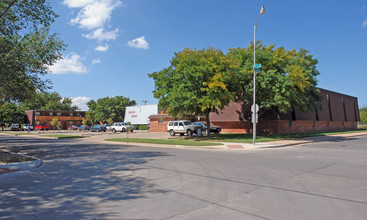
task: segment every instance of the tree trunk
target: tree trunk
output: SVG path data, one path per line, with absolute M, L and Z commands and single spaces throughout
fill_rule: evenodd
M 206 114 L 206 118 L 207 132 L 207 137 L 210 137 L 210 121 L 209 117 L 210 111 L 207 111 Z

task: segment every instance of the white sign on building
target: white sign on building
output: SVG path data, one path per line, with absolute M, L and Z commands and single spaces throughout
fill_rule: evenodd
M 149 122 L 149 116 L 158 114 L 158 105 L 156 104 L 152 104 L 150 105 L 134 106 L 126 107 L 125 113 L 125 117 L 124 122 L 129 122 L 132 124 L 148 124 Z

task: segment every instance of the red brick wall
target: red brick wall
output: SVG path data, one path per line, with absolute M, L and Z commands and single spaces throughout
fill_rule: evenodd
M 167 125 L 169 121 L 173 120 L 173 117 L 171 116 L 165 116 L 167 117 L 162 117 L 163 121 L 163 123 L 159 123 L 159 118 L 150 118 L 150 131 L 153 132 L 167 132 Z

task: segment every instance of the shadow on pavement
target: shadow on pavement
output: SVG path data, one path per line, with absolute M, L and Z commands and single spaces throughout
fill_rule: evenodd
M 139 165 L 145 164 L 156 158 L 170 156 L 169 154 L 156 151 L 135 150 L 131 147 L 103 144 L 80 144 L 74 143 L 68 144 L 63 141 L 26 138 L 21 140 L 30 144 L 18 144 L 19 152 L 45 159 L 44 165 L 31 172 L 20 172 L 7 176 L 0 177 L 0 217 L 6 219 L 87 219 L 118 218 L 119 214 L 114 212 L 121 209 L 119 202 L 129 200 L 143 198 L 152 193 L 166 193 L 154 185 L 148 179 L 138 176 L 138 172 L 149 172 L 148 168 L 143 168 Z M 12 140 L 8 140 L 5 148 L 11 148 Z

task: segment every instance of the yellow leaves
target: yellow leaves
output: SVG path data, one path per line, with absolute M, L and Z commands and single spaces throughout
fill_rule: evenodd
M 288 75 L 292 82 L 303 92 L 305 91 L 305 89 L 311 86 L 311 83 L 308 81 L 310 80 L 309 78 L 302 68 L 298 66 L 294 66 L 294 65 L 289 67 L 289 75 Z
M 211 78 L 209 82 L 203 82 L 203 88 L 201 88 L 201 91 L 203 91 L 210 92 L 208 91 L 214 92 L 218 92 L 222 90 L 226 90 L 227 87 L 226 86 L 224 82 L 223 83 L 222 75 L 223 74 L 219 73 L 217 74 L 216 74 Z

